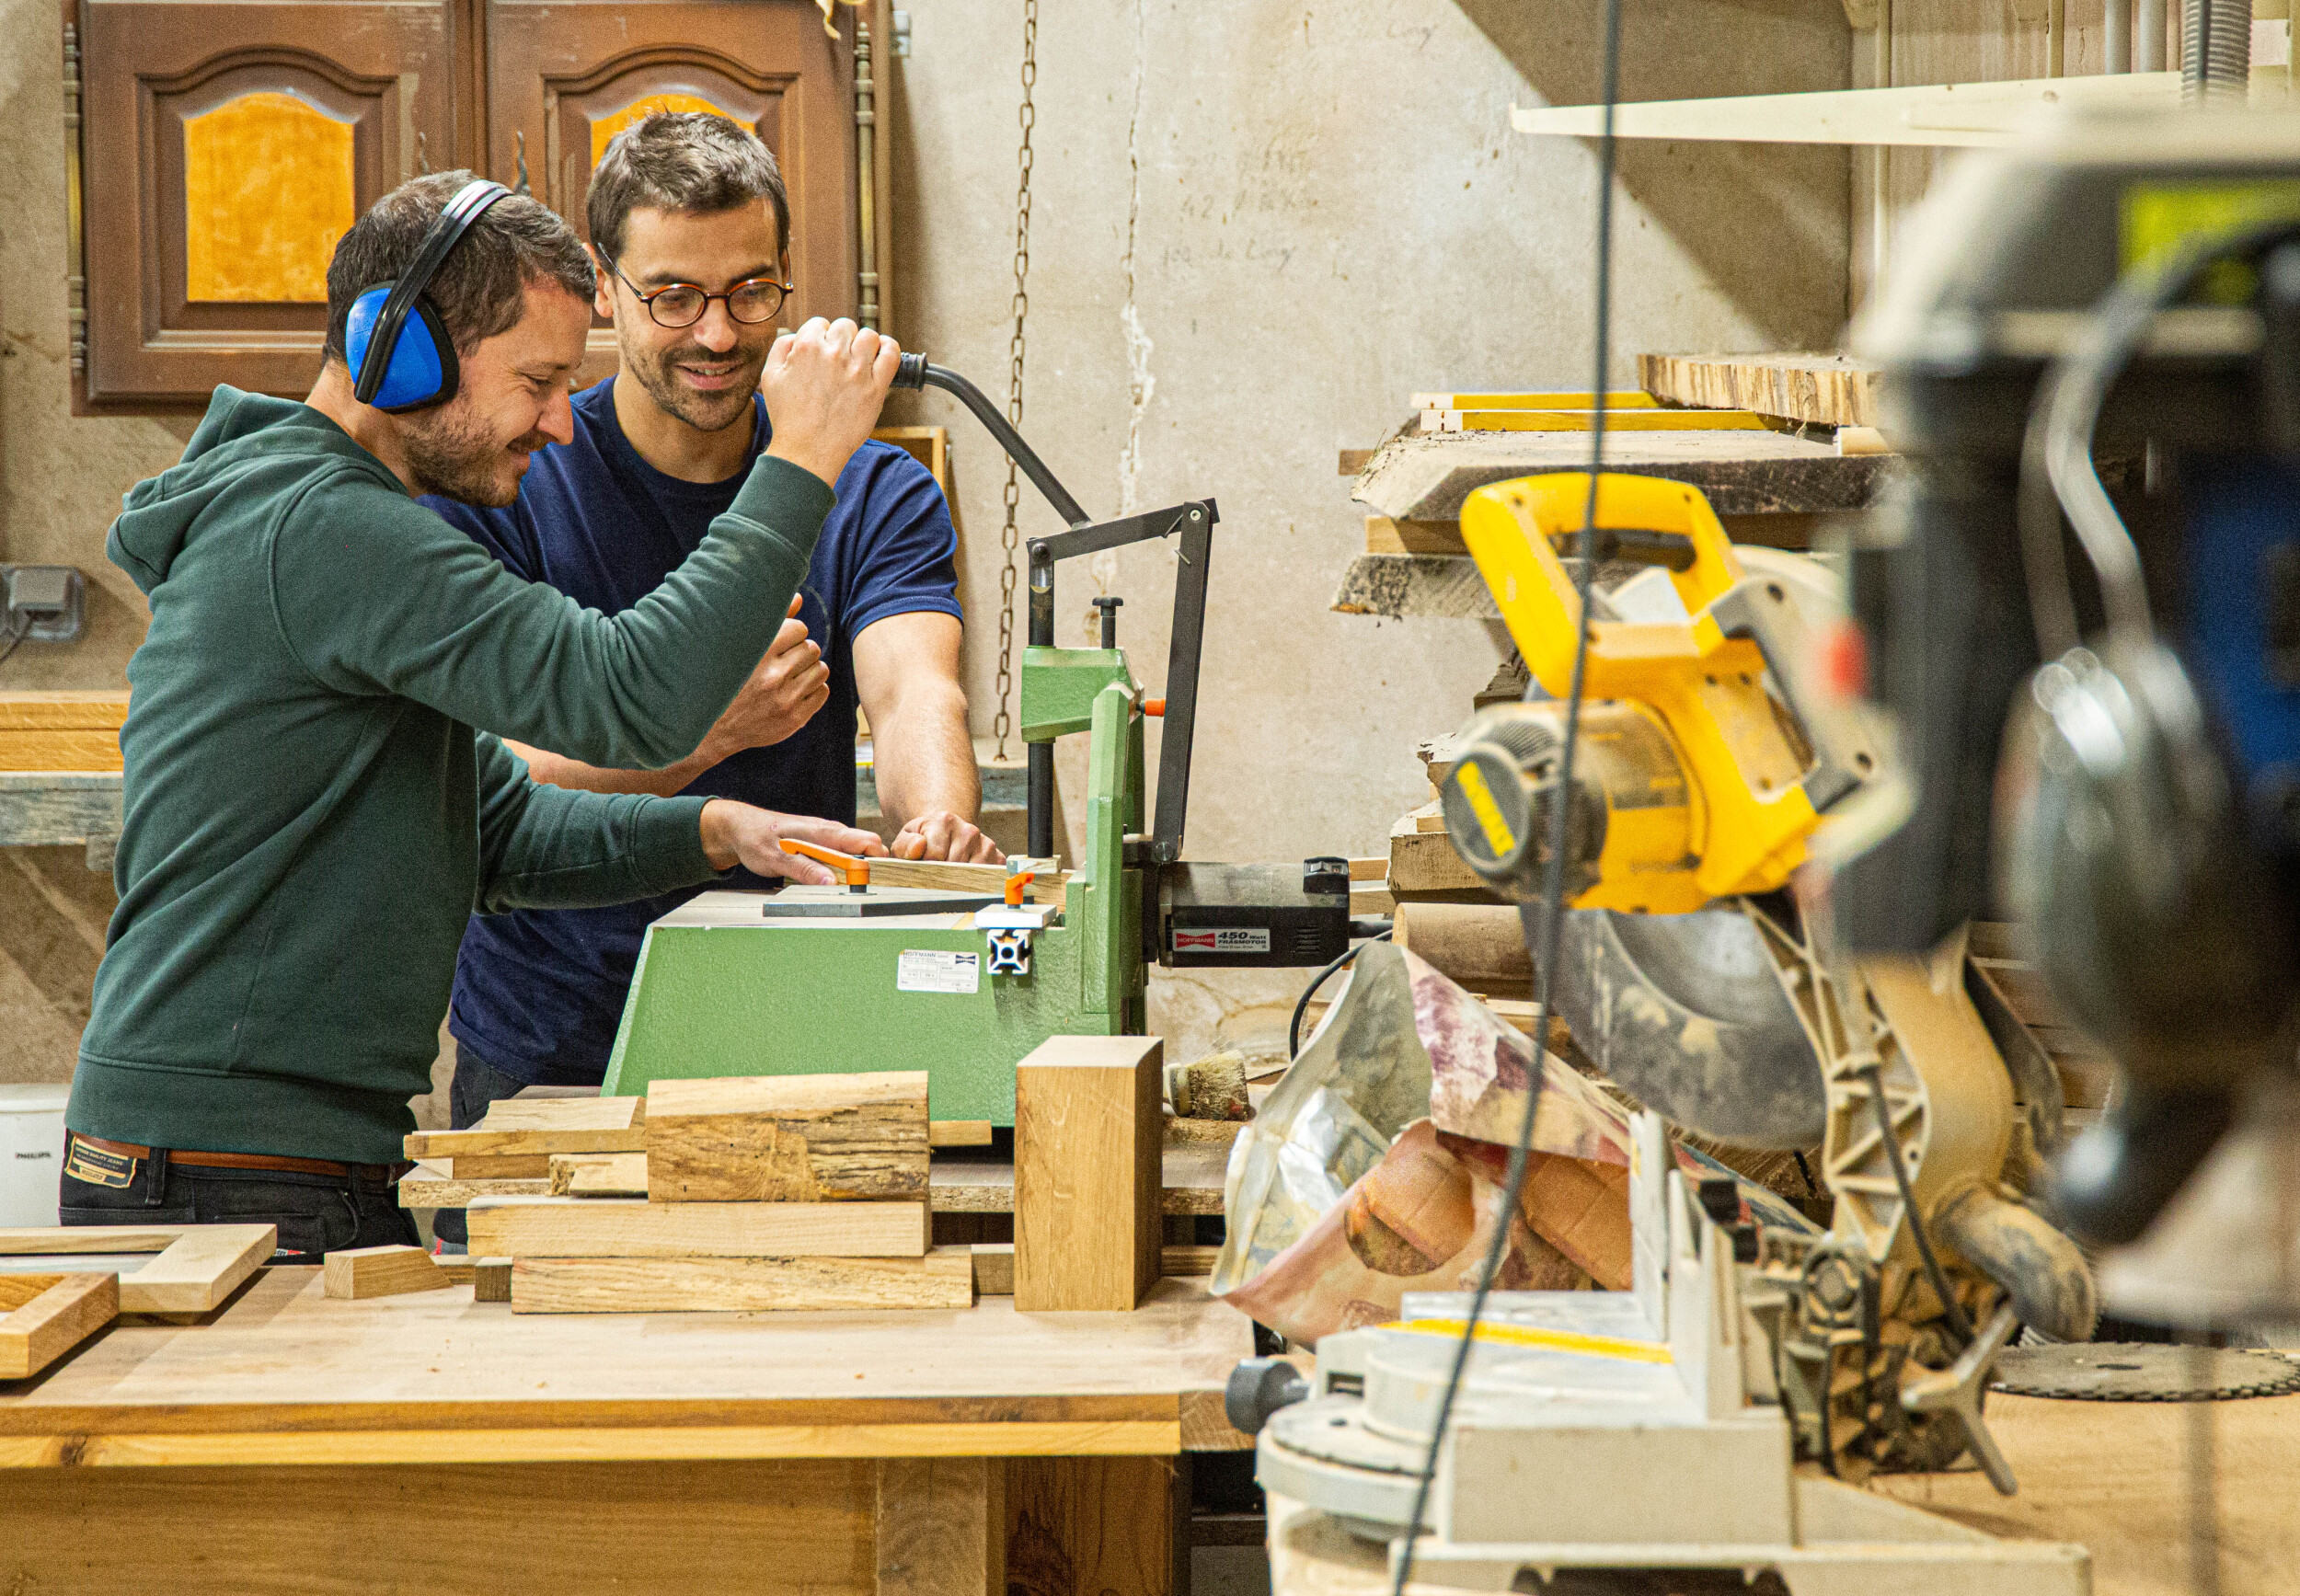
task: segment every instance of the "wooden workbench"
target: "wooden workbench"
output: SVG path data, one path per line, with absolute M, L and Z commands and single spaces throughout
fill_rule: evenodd
M 829 1593 L 1037 1591 L 1151 1596 L 1170 1589 L 1178 1509 L 1188 1501 L 1184 1452 L 1246 1445 L 1220 1414 L 1220 1384 L 1252 1347 L 1248 1322 L 1190 1280 L 1164 1280 L 1136 1314 L 1017 1315 L 1011 1298 L 985 1298 L 962 1314 L 513 1315 L 506 1305 L 474 1303 L 469 1287 L 354 1303 L 325 1299 L 317 1269 L 271 1269 L 202 1325 L 119 1324 L 40 1380 L 0 1387 L 0 1590 L 209 1591 L 689 1591 L 731 1587 Z
M 2021 1487 L 2015 1498 L 2000 1498 L 1979 1471 L 1878 1476 L 1870 1488 L 2001 1538 L 2079 1543 L 2091 1552 L 2094 1596 L 2191 1596 L 2189 1495 L 2184 1464 L 2191 1409 L 2183 1404 L 2059 1402 L 1997 1395 L 1987 1401 L 1987 1419 Z M 2300 1552 L 2300 1395 L 2214 1404 L 2211 1407 L 2221 1596 L 2279 1596 L 2294 1587 Z M 1272 1590 L 1279 1596 L 1388 1596 L 1389 1577 L 1383 1549 L 1351 1538 L 1323 1514 L 1271 1500 Z M 1413 1596 L 1459 1596 L 1416 1580 Z M 1939 1596 L 1956 1596 L 1955 1586 L 1944 1583 Z

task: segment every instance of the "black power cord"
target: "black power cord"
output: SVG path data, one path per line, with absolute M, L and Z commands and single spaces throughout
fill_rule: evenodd
M 1603 118 L 1598 154 L 1592 438 L 1589 491 L 1578 552 L 1576 643 L 1563 741 L 1558 763 L 1541 905 L 1541 950 L 1536 965 L 1538 998 L 1533 1038 L 1536 1061 L 1545 1055 L 1552 1012 L 1552 991 L 1565 902 L 1564 864 L 1569 842 L 1569 818 L 1584 691 L 1598 538 L 1595 523 L 1603 469 L 1609 371 L 1612 191 L 1616 149 L 1614 126 L 1619 72 L 1620 0 L 1604 0 L 1602 75 Z M 1541 1092 L 1538 1070 L 1531 1079 L 1507 1171 L 1504 1198 L 1435 1417 L 1396 1569 L 1392 1596 L 1405 1596 L 1429 1503 L 1434 1473 L 1489 1294 L 1505 1256 L 1527 1176 L 1530 1149 Z
M 1338 970 L 1353 960 L 1365 945 L 1362 943 L 1349 948 L 1320 969 L 1308 983 L 1294 1006 L 1289 1027 L 1287 1057 L 1290 1062 L 1298 1057 L 1300 1051 L 1300 1031 L 1308 1005 L 1318 989 Z M 1393 930 L 1385 930 L 1368 938 L 1368 942 L 1391 939 Z
M 1949 1326 L 1961 1345 L 1969 1345 L 1974 1338 L 1974 1328 L 1958 1299 L 1954 1296 L 1937 1257 L 1916 1203 L 1884 1092 L 1881 1062 L 1873 1061 L 1857 1071 L 1869 1085 L 1880 1140 L 1903 1207 L 1904 1217 L 1928 1281 L 1941 1302 Z

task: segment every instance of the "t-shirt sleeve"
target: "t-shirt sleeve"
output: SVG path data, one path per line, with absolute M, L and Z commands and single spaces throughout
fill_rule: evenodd
M 852 478 L 868 466 L 857 522 L 865 533 L 858 553 L 853 597 L 846 609 L 847 636 L 856 636 L 877 621 L 899 614 L 930 611 L 964 618 L 956 592 L 956 533 L 948 502 L 930 472 L 907 453 L 891 445 L 867 444 L 840 481 L 841 498 L 856 489 Z

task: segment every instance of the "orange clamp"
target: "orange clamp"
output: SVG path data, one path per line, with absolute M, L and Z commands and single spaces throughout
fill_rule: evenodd
M 1035 871 L 1023 871 L 1007 877 L 1005 887 L 1005 903 L 1010 907 L 1019 907 L 1023 902 L 1027 888 L 1035 878 Z
M 780 839 L 780 847 L 787 853 L 810 858 L 841 873 L 850 891 L 860 892 L 867 889 L 871 875 L 868 859 L 847 855 L 816 844 L 792 839 Z
M 1160 698 L 1145 698 L 1142 704 L 1142 711 L 1144 716 L 1152 718 L 1162 718 L 1166 711 L 1167 700 Z

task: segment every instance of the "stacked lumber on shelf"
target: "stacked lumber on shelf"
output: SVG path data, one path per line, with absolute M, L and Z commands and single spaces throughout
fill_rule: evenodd
M 481 1194 L 467 1209 L 472 1255 L 511 1260 L 510 1298 L 513 1312 L 574 1313 L 964 1308 L 973 1301 L 973 1267 L 966 1247 L 934 1247 L 928 1203 L 927 1076 L 923 1072 L 656 1081 L 643 1099 L 563 1100 L 528 1106 L 548 1128 L 526 1129 L 517 1151 L 546 1154 L 541 1190 Z M 569 1125 L 580 1106 L 597 1124 Z M 615 1144 L 572 1145 L 586 1134 Z
M 1701 490 L 1735 542 L 1787 548 L 1811 548 L 1841 517 L 1875 503 L 1894 468 L 1875 429 L 1875 373 L 1837 356 L 1769 355 L 1719 357 L 1642 356 L 1644 391 L 1415 394 L 1413 417 L 1378 449 L 1342 451 L 1340 465 L 1365 511 L 1365 551 L 1347 566 L 1331 603 L 1336 611 L 1397 619 L 1493 619 L 1499 613 L 1470 561 L 1458 527 L 1467 495 L 1492 483 L 1532 475 L 1588 470 L 1592 431 L 1602 409 L 1605 469 L 1683 481 Z
M 0 772 L 121 772 L 124 766 L 118 739 L 129 707 L 127 691 L 29 690 L 0 694 Z
M 516 1097 L 496 1102 L 477 1124 L 466 1130 L 417 1132 L 405 1139 L 407 1158 L 448 1168 L 446 1178 L 403 1178 L 398 1188 L 401 1206 L 412 1208 L 465 1208 L 489 1199 L 548 1196 L 553 1191 L 551 1162 L 555 1156 L 641 1154 L 645 1151 L 645 1100 L 638 1097 Z

